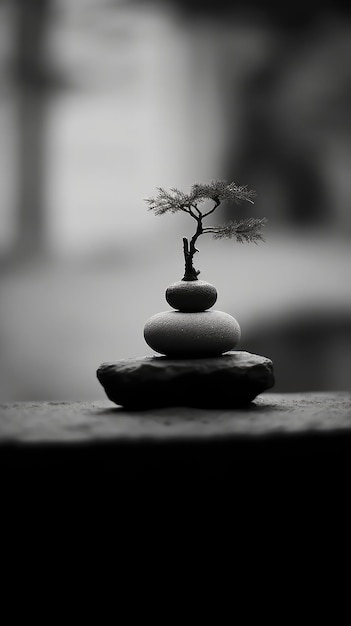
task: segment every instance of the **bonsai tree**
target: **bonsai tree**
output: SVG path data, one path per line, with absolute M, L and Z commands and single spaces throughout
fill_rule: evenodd
M 266 222 L 265 218 L 255 218 L 251 217 L 238 221 L 232 221 L 216 226 L 204 226 L 204 219 L 214 212 L 223 201 L 235 201 L 237 204 L 244 200 L 253 204 L 253 199 L 256 195 L 253 190 L 248 190 L 246 186 L 238 186 L 233 182 L 228 184 L 224 181 L 213 181 L 209 184 L 193 184 L 188 195 L 176 188 L 171 188 L 169 192 L 159 186 L 157 197 L 145 199 L 149 206 L 149 210 L 153 210 L 156 215 L 161 215 L 168 212 L 173 213 L 181 211 L 189 214 L 196 221 L 196 230 L 190 241 L 184 236 L 183 241 L 183 247 L 185 266 L 184 281 L 196 281 L 200 272 L 194 268 L 193 261 L 194 256 L 197 251 L 196 244 L 199 237 L 204 234 L 212 234 L 215 239 L 232 238 L 241 243 L 246 242 L 252 242 L 256 243 L 263 238 L 260 231 Z M 213 206 L 208 210 L 204 212 L 199 207 L 206 199 L 214 202 Z

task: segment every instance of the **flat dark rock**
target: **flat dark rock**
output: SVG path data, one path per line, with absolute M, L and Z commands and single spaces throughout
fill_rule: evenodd
M 110 400 L 128 409 L 146 409 L 159 407 L 182 406 L 201 408 L 235 408 L 249 404 L 256 396 L 274 385 L 273 365 L 271 360 L 265 357 L 241 351 L 232 351 L 218 357 L 208 358 L 174 359 L 160 356 L 121 360 L 102 364 L 97 371 L 97 376 Z

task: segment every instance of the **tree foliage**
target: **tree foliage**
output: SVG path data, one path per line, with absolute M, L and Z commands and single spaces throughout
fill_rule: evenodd
M 212 233 L 214 238 L 214 239 L 235 238 L 239 243 L 264 241 L 261 231 L 262 227 L 266 224 L 266 218 L 248 218 L 248 219 L 240 220 L 239 222 L 231 221 L 225 224 L 203 229 L 205 233 Z
M 206 200 L 213 200 L 217 206 L 224 200 L 231 200 L 239 203 L 244 200 L 253 203 L 253 199 L 256 195 L 253 190 L 248 190 L 246 186 L 238 186 L 233 182 L 228 184 L 221 180 L 217 181 L 213 181 L 209 184 L 203 184 L 197 183 L 192 186 L 189 193 L 187 194 L 176 188 L 172 188 L 168 191 L 161 187 L 157 188 L 158 193 L 155 197 L 145 199 L 149 206 L 149 210 L 153 210 L 157 216 L 169 212 L 173 213 L 180 211 L 190 212 L 191 209 L 199 210 L 197 206 Z

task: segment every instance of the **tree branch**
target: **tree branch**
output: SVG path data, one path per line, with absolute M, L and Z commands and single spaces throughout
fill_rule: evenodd
M 191 203 L 191 206 L 197 211 L 198 215 L 198 216 L 202 218 L 203 216 L 202 212 L 201 212 L 196 203 Z
M 199 218 L 199 217 L 195 215 L 195 214 L 191 209 L 189 204 L 189 213 L 197 222 Z
M 203 214 L 203 217 L 205 217 L 209 215 L 214 212 L 221 203 L 221 202 L 219 199 L 215 201 L 215 204 L 213 208 L 207 212 Z

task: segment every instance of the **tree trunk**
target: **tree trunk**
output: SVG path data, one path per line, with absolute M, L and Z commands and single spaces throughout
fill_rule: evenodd
M 184 281 L 195 281 L 199 279 L 197 277 L 200 272 L 196 270 L 193 265 L 193 257 L 196 250 L 195 250 L 194 246 L 190 246 L 190 251 L 189 248 L 189 243 L 187 239 L 183 237 L 183 247 L 185 263 L 185 271 L 184 275 L 182 279 Z

